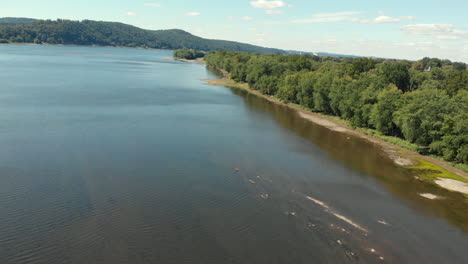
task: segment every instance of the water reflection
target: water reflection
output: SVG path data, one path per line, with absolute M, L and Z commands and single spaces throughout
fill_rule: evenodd
M 421 182 L 415 178 L 415 172 L 410 169 L 403 168 L 395 164 L 380 147 L 368 141 L 342 133 L 336 132 L 315 124 L 301 117 L 293 110 L 285 106 L 275 104 L 258 96 L 236 88 L 230 88 L 233 94 L 240 96 L 244 99 L 246 107 L 253 112 L 261 111 L 267 113 L 273 117 L 280 126 L 294 132 L 324 150 L 330 157 L 351 169 L 356 170 L 380 183 L 409 206 L 428 215 L 441 217 L 468 234 L 468 204 L 461 194 L 447 191 L 430 184 Z M 420 196 L 421 193 L 431 193 L 443 197 L 443 199 L 429 200 Z M 299 152 L 309 151 L 308 147 L 301 150 L 300 146 L 295 150 Z

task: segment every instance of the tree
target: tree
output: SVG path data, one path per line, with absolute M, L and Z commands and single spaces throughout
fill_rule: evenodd
M 450 96 L 454 96 L 458 91 L 463 90 L 468 90 L 468 71 L 463 71 L 453 70 L 449 72 L 449 73 L 445 83 L 445 88 L 447 92 Z
M 351 63 L 350 76 L 354 77 L 352 78 L 356 78 L 361 74 L 367 72 L 375 68 L 376 62 L 374 59 L 368 58 L 356 58 L 358 59 L 353 59 Z
M 442 130 L 444 135 L 442 136 L 441 140 L 435 141 L 430 145 L 431 151 L 432 151 L 442 156 L 446 159 L 462 163 L 468 164 L 468 91 L 461 91 L 451 99 L 451 105 L 453 108 L 453 113 L 445 116 L 444 123 Z
M 314 110 L 319 111 L 317 112 L 331 113 L 332 111 L 330 105 L 330 101 L 329 94 L 333 79 L 333 72 L 326 72 L 319 77 L 315 85 L 314 92 L 313 91 L 314 106 Z
M 397 105 L 402 95 L 402 92 L 395 85 L 391 84 L 384 90 L 380 92 L 377 99 L 377 103 L 373 106 L 371 116 L 371 123 L 376 129 L 384 134 L 394 136 L 399 134 L 398 129 L 394 121 L 394 113 L 397 109 Z
M 400 90 L 404 91 L 404 92 L 409 90 L 410 86 L 410 81 L 409 68 L 407 64 L 402 62 L 386 62 L 381 65 L 381 73 L 383 77 L 388 83 L 392 83 L 396 85 Z
M 428 146 L 433 142 L 441 139 L 443 135 L 442 127 L 446 116 L 452 114 L 453 110 L 450 104 L 450 99 L 444 90 L 430 89 L 425 89 L 404 94 L 397 104 L 398 109 L 394 114 L 394 121 L 401 130 L 405 139 L 418 144 Z

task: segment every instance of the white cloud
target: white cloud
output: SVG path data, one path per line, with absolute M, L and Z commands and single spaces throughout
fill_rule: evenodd
M 400 27 L 403 32 L 414 35 L 432 36 L 440 40 L 455 40 L 461 37 L 466 37 L 468 34 L 465 32 L 455 29 L 454 25 L 450 24 L 411 24 Z
M 454 35 L 440 35 L 435 37 L 438 39 L 441 40 L 454 40 L 458 39 L 458 37 Z
M 313 17 L 320 17 L 318 18 L 327 17 L 345 17 L 360 14 L 362 14 L 362 12 L 354 11 L 342 11 L 344 12 L 326 13 L 322 13 L 314 14 Z
M 267 11 L 266 9 L 266 14 L 271 15 L 275 15 L 284 14 L 284 11 L 280 10 L 268 9 Z
M 386 16 L 380 16 L 376 18 L 373 21 L 378 24 L 385 23 L 397 23 L 401 21 L 401 18 L 398 18 Z
M 310 18 L 289 21 L 289 23 L 316 23 L 339 22 L 348 22 L 366 24 L 376 24 L 393 23 L 397 23 L 401 22 L 405 20 L 412 20 L 416 19 L 412 16 L 408 16 L 394 17 L 386 16 L 382 15 L 372 19 L 363 19 L 354 16 L 362 13 L 363 12 L 351 11 L 343 11 L 345 12 L 327 13 L 323 13 L 315 14 Z
M 289 6 L 287 3 L 281 0 L 274 0 L 270 1 L 266 0 L 259 0 L 255 1 L 251 1 L 250 4 L 250 5 L 255 8 L 268 9 L 273 9 L 285 7 Z
M 145 3 L 144 6 L 155 7 L 159 7 L 162 6 L 158 3 Z
M 447 33 L 451 32 L 454 30 L 454 26 L 451 24 L 409 24 L 411 25 L 406 25 L 401 27 L 401 30 L 408 33 L 422 35 L 444 34 Z
M 135 16 L 138 14 L 134 12 L 129 11 L 131 12 L 127 12 L 127 15 L 130 16 Z
M 335 43 L 337 42 L 337 38 L 334 36 L 327 36 L 323 39 L 327 42 L 330 43 Z
M 379 16 L 373 19 L 365 19 L 353 18 L 349 21 L 353 22 L 367 24 L 376 24 L 395 23 L 399 23 L 406 20 L 413 20 L 416 18 L 412 16 L 408 16 L 394 17 L 387 16 L 381 15 L 383 16 Z
M 188 16 L 199 16 L 202 14 L 198 12 L 188 12 L 183 15 Z
M 248 28 L 249 31 L 256 31 L 258 29 L 254 28 Z
M 289 23 L 319 23 L 334 22 L 349 21 L 353 18 L 351 16 L 356 14 L 360 14 L 362 12 L 350 11 L 345 11 L 343 12 L 329 13 L 325 13 L 313 14 L 311 18 L 301 19 L 289 21 Z

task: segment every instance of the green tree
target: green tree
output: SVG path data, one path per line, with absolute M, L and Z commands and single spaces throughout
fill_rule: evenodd
M 394 121 L 394 113 L 397 109 L 397 105 L 402 95 L 402 92 L 395 85 L 391 84 L 388 88 L 380 92 L 377 99 L 377 103 L 373 107 L 371 115 L 371 123 L 376 129 L 384 134 L 394 136 L 399 134 L 399 130 Z
M 396 85 L 399 89 L 405 92 L 409 90 L 410 86 L 410 81 L 409 68 L 407 64 L 402 62 L 388 62 L 382 64 L 380 69 L 382 76 L 388 83 L 392 83 Z
M 394 114 L 394 121 L 401 130 L 405 139 L 418 144 L 428 146 L 433 142 L 441 139 L 443 135 L 442 128 L 444 124 L 444 118 L 452 113 L 452 109 L 450 103 L 450 99 L 444 90 L 430 89 L 425 89 L 404 94 L 397 105 L 398 109 Z

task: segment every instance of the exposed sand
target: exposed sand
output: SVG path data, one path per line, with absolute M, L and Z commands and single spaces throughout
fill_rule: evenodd
M 468 195 L 468 184 L 456 180 L 445 178 L 439 178 L 439 179 L 435 181 L 435 183 L 444 188 L 454 191 L 460 192 Z
M 393 159 L 395 163 L 396 164 L 400 166 L 409 166 L 414 165 L 414 162 L 411 160 L 407 158 L 398 157 L 398 158 Z
M 432 194 L 428 193 L 420 193 L 419 195 L 423 197 L 431 200 L 442 199 L 442 197 Z
M 299 115 L 303 118 L 313 122 L 322 126 L 324 126 L 334 131 L 341 132 L 350 132 L 349 129 L 347 129 L 341 126 L 339 126 L 334 122 L 331 121 L 317 116 L 310 113 L 300 112 L 299 111 Z

